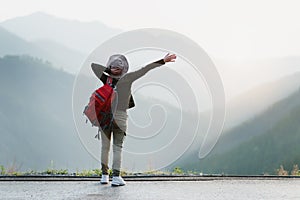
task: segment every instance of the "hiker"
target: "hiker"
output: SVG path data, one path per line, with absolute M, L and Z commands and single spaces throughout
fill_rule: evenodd
M 167 54 L 164 58 L 149 64 L 136 71 L 127 73 L 129 67 L 128 62 L 125 56 L 120 54 L 112 55 L 109 59 L 107 63 L 106 67 L 98 64 L 92 63 L 91 67 L 96 76 L 105 84 L 109 76 L 112 77 L 112 84 L 115 88 L 117 99 L 117 104 L 115 105 L 112 125 L 108 128 L 104 130 L 100 130 L 101 132 L 101 139 L 102 143 L 101 154 L 101 163 L 102 175 L 100 183 L 103 184 L 108 184 L 109 182 L 108 164 L 109 154 L 110 147 L 111 135 L 113 135 L 113 151 L 112 180 L 111 186 L 122 186 L 126 184 L 122 177 L 120 176 L 121 162 L 122 150 L 124 138 L 126 136 L 127 122 L 128 116 L 126 110 L 135 106 L 133 98 L 131 94 L 131 87 L 133 82 L 144 75 L 149 71 L 155 68 L 163 65 L 168 62 L 175 62 L 176 56 L 175 54 Z

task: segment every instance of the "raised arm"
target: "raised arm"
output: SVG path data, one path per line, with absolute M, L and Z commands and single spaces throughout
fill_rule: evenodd
M 162 65 L 163 65 L 168 62 L 175 62 L 176 56 L 175 54 L 170 54 L 168 53 L 164 58 L 149 64 L 136 71 L 132 72 L 128 74 L 128 78 L 133 81 L 134 81 L 141 77 L 151 70 Z
M 100 80 L 103 73 L 106 69 L 107 68 L 103 66 L 95 63 L 93 63 L 92 62 L 91 67 L 96 76 L 97 76 Z

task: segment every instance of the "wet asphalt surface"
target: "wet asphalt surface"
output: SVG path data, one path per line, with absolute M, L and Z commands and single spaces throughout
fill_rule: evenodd
M 216 180 L 194 181 L 127 181 L 127 186 L 117 187 L 111 187 L 110 184 L 106 185 L 102 185 L 97 181 L 0 181 L 0 199 L 7 199 L 11 200 L 16 199 L 83 199 L 92 200 L 96 199 L 103 200 L 138 200 L 143 199 L 150 200 L 170 199 L 174 200 L 185 199 L 198 199 L 221 200 L 231 199 L 246 200 L 250 199 L 275 200 L 289 199 L 300 200 L 300 179 L 255 180 L 242 179 L 242 180 L 235 179 L 233 180 Z

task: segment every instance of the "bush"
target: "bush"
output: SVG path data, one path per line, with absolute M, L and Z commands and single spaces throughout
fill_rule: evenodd
M 291 175 L 295 176 L 299 176 L 300 175 L 300 171 L 298 165 L 296 164 L 294 165 L 293 166 L 293 170 L 291 171 Z
M 1 170 L 0 174 L 3 175 L 7 174 L 6 173 L 6 170 L 4 166 L 2 165 L 0 165 L 0 170 Z
M 288 175 L 288 171 L 285 170 L 283 166 L 284 165 L 280 165 L 280 169 L 275 170 L 277 171 L 277 175 L 282 176 L 287 176 Z
M 173 170 L 173 174 L 180 175 L 184 174 L 183 170 L 179 167 L 175 167 Z

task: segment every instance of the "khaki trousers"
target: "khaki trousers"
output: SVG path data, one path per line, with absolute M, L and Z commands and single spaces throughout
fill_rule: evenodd
M 101 140 L 102 144 L 101 151 L 101 162 L 102 174 L 108 174 L 109 167 L 108 166 L 109 159 L 109 155 L 111 139 L 111 135 L 113 135 L 113 163 L 112 167 L 113 171 L 113 176 L 119 176 L 120 174 L 121 169 L 122 153 L 123 143 L 125 138 L 127 125 L 127 115 L 126 111 L 124 112 L 117 111 L 115 115 L 114 116 L 114 121 L 112 127 L 103 131 L 101 131 Z

